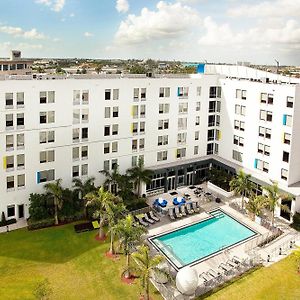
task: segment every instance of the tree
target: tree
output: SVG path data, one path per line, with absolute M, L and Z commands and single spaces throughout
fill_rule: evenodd
M 45 184 L 44 188 L 48 194 L 52 197 L 54 205 L 54 215 L 55 223 L 57 226 L 58 222 L 58 211 L 62 208 L 63 202 L 63 189 L 61 185 L 62 179 L 58 179 L 54 181 L 56 182 Z
M 34 295 L 36 299 L 41 300 L 45 300 L 49 299 L 49 297 L 53 292 L 53 291 L 47 278 L 42 281 L 38 282 L 33 292 L 33 296 Z
M 117 179 L 118 191 L 118 195 L 124 200 L 125 204 L 129 204 L 133 198 L 134 195 L 132 191 L 133 187 L 133 183 L 131 181 L 131 177 L 125 174 L 123 175 L 119 175 Z
M 103 229 L 106 218 L 107 220 L 107 215 L 114 197 L 110 192 L 107 191 L 106 192 L 102 186 L 97 192 L 91 192 L 86 195 L 85 198 L 87 201 L 87 206 L 93 206 L 95 209 L 94 215 L 93 215 L 95 218 L 99 218 L 99 238 L 104 240 L 105 236 L 104 231 Z
M 31 193 L 29 197 L 29 202 L 30 202 L 29 206 L 29 210 L 30 218 L 34 221 L 50 218 L 52 214 L 51 215 L 50 202 L 49 195 L 45 194 Z
M 240 195 L 242 198 L 242 208 L 244 208 L 244 198 L 245 196 L 249 196 L 251 192 L 253 189 L 253 184 L 250 180 L 251 176 L 250 174 L 246 174 L 243 170 L 239 170 L 238 174 L 231 180 L 229 184 L 230 186 L 231 191 L 234 191 L 235 195 Z
M 137 191 L 138 196 L 142 196 L 140 194 L 141 183 L 150 184 L 151 182 L 151 177 L 153 173 L 153 171 L 144 168 L 144 160 L 141 158 L 139 158 L 137 166 L 134 167 L 128 170 L 127 171 L 127 172 L 133 181 L 134 185 L 137 190 Z
M 86 203 L 85 197 L 87 194 L 96 190 L 94 183 L 95 179 L 94 177 L 90 177 L 83 181 L 79 178 L 74 178 L 73 181 L 73 187 L 74 191 L 78 193 L 78 198 L 83 201 L 84 213 L 85 218 L 87 216 Z
M 282 200 L 292 200 L 292 197 L 289 195 L 280 193 L 279 189 L 278 184 L 277 182 L 273 182 L 273 184 L 269 186 L 264 186 L 263 189 L 264 193 L 264 197 L 267 203 L 267 206 L 271 213 L 271 221 L 273 226 L 274 224 L 274 220 L 275 210 L 278 205 L 283 211 L 288 212 L 290 211 L 287 205 L 283 205 L 279 202 Z
M 120 246 L 124 251 L 125 256 L 126 254 L 126 266 L 124 274 L 126 278 L 129 278 L 131 274 L 130 273 L 130 257 L 134 244 L 141 240 L 141 235 L 146 232 L 145 228 L 139 224 L 135 223 L 133 217 L 129 214 L 124 219 L 120 219 L 114 228 L 117 235 L 118 235 Z
M 139 246 L 137 251 L 132 254 L 132 256 L 136 262 L 137 266 L 136 269 L 138 270 L 139 276 L 141 280 L 141 285 L 144 290 L 144 298 L 145 300 L 149 300 L 149 293 L 150 279 L 157 274 L 162 274 L 168 277 L 170 276 L 164 271 L 158 268 L 158 265 L 162 263 L 164 260 L 163 256 L 159 255 L 155 255 L 154 257 L 151 257 L 149 247 L 146 245 L 142 245 L 140 246 Z
M 111 173 L 107 170 L 101 170 L 100 173 L 104 175 L 106 178 L 104 182 L 104 186 L 108 188 L 113 194 L 117 194 L 117 189 L 118 183 L 120 176 L 119 170 L 118 169 L 118 165 L 116 164 L 113 169 Z
M 95 71 L 97 72 L 98 75 L 102 70 L 102 67 L 104 67 L 100 64 L 99 64 L 95 67 Z
M 133 64 L 135 65 L 131 66 L 129 70 L 130 74 L 146 74 L 147 71 L 145 67 L 141 65 L 137 64 Z
M 112 202 L 109 206 L 107 212 L 107 217 L 109 230 L 110 236 L 110 246 L 109 253 L 113 254 L 115 253 L 114 248 L 115 228 L 116 225 L 119 218 L 126 212 L 126 208 L 124 204 L 120 201 L 122 201 L 122 199 L 116 197 L 115 201 L 119 201 L 116 203 Z
M 264 196 L 257 196 L 253 194 L 249 199 L 248 203 L 246 205 L 247 210 L 254 215 L 253 216 L 253 217 L 258 216 L 260 216 L 263 209 L 266 207 L 267 203 L 267 202 Z

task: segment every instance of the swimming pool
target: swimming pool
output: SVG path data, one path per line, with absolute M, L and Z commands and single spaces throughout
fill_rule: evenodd
M 224 212 L 223 210 L 218 209 L 210 212 L 211 217 L 205 220 L 192 225 L 189 225 L 166 234 L 161 235 L 149 238 L 150 242 L 167 257 L 170 262 L 178 269 L 202 260 L 220 251 L 246 240 L 258 234 Z

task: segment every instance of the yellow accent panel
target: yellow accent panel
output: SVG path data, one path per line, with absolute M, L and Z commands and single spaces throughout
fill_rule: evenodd
M 133 134 L 133 123 L 131 123 L 131 131 Z
M 6 169 L 6 156 L 4 156 L 3 159 L 3 168 Z
M 135 115 L 134 114 L 134 106 L 132 106 L 131 112 L 131 116 Z
M 219 131 L 218 134 L 218 140 L 221 140 L 221 135 L 222 137 L 221 132 L 222 131 Z
M 283 131 L 282 138 L 282 143 L 284 143 L 284 141 L 285 133 Z

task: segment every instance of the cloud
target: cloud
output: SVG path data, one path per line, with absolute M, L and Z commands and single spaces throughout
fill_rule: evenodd
M 292 16 L 299 17 L 300 15 L 300 0 L 277 0 L 273 1 L 266 1 L 254 4 L 246 4 L 230 8 L 227 12 L 230 16 L 239 17 L 245 17 L 243 16 L 255 18 L 260 17 L 287 17 L 285 16 L 294 17 Z
M 94 34 L 89 32 L 85 32 L 84 35 L 86 37 L 90 37 L 94 36 Z
M 171 39 L 173 38 L 178 39 L 191 30 L 195 25 L 199 25 L 200 21 L 199 13 L 188 6 L 185 6 L 178 2 L 173 4 L 160 1 L 156 6 L 156 10 L 152 11 L 147 8 L 142 8 L 140 15 L 131 14 L 127 16 L 126 20 L 121 22 L 117 32 L 115 35 L 115 43 L 118 44 L 128 45 L 135 44 L 141 44 L 147 41 L 162 39 Z
M 0 32 L 4 33 L 17 37 L 22 37 L 26 39 L 45 39 L 46 37 L 44 34 L 40 33 L 34 28 L 28 31 L 24 31 L 23 29 L 19 27 L 7 26 L 0 26 Z
M 36 0 L 36 3 L 41 4 L 47 6 L 52 10 L 56 12 L 59 12 L 64 8 L 65 4 L 65 0 Z
M 116 3 L 116 10 L 121 13 L 126 13 L 129 9 L 129 4 L 127 0 L 117 0 Z

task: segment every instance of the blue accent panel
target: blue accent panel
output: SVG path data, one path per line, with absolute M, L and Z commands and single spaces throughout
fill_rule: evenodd
M 197 69 L 197 73 L 202 73 L 203 74 L 205 70 L 205 64 L 198 64 Z
M 40 182 L 40 172 L 37 172 L 36 175 L 38 185 Z
M 287 119 L 287 115 L 284 114 L 283 117 L 283 125 L 286 125 Z
M 177 96 L 181 95 L 180 94 L 180 88 L 178 86 Z
M 258 160 L 259 159 L 255 159 L 254 164 L 254 168 L 256 169 L 257 168 Z

